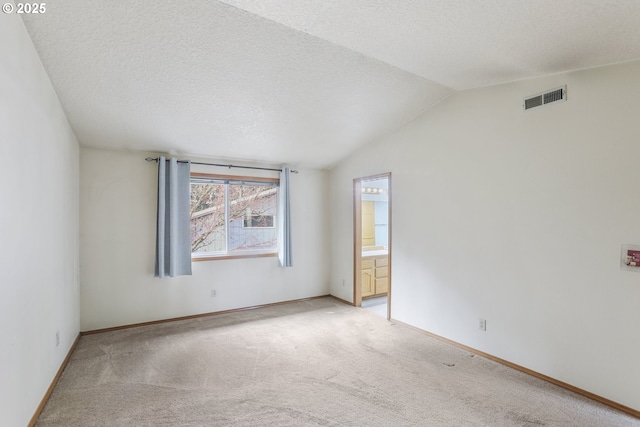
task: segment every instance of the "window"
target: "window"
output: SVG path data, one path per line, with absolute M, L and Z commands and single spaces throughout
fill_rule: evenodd
M 243 221 L 243 227 L 248 228 L 274 228 L 274 215 L 249 215 L 249 213 Z
M 232 256 L 247 256 L 269 254 L 274 254 L 278 251 L 276 221 L 278 189 L 278 180 L 214 175 L 191 174 L 191 246 L 193 259 Z

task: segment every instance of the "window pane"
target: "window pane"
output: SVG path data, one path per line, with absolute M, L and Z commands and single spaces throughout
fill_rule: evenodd
M 275 224 L 275 219 L 277 204 L 277 187 L 260 185 L 236 184 L 229 184 L 229 251 L 277 250 L 277 234 Z
M 192 252 L 222 252 L 226 251 L 225 225 L 225 185 L 212 183 L 195 183 L 191 182 L 191 244 Z
M 269 228 L 274 227 L 274 215 L 258 215 L 252 214 L 254 215 L 246 215 L 243 221 L 243 226 L 246 228 Z

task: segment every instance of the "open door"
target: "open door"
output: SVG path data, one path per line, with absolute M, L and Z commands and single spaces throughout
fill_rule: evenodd
M 391 314 L 391 173 L 378 175 L 354 179 L 354 305 L 360 308 L 363 304 L 363 300 L 370 300 L 378 304 L 386 304 L 386 316 L 389 321 Z

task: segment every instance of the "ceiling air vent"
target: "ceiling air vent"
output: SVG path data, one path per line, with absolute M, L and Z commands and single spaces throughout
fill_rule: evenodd
M 523 106 L 524 110 L 527 110 L 545 105 L 556 102 L 565 101 L 567 98 L 566 85 L 559 88 L 554 89 L 538 94 L 528 97 L 524 99 Z

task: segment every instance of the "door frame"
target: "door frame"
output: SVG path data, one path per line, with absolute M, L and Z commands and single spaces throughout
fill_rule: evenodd
M 354 274 L 353 281 L 353 296 L 354 306 L 361 307 L 362 303 L 361 289 L 362 285 L 362 279 L 361 274 L 362 268 L 362 211 L 361 207 L 362 197 L 362 184 L 363 182 L 386 178 L 388 183 L 387 197 L 388 207 L 388 255 L 389 259 L 388 268 L 389 282 L 387 294 L 387 320 L 391 319 L 392 258 L 392 181 L 391 172 L 390 172 L 353 179 L 353 213 L 354 248 L 353 257 Z

